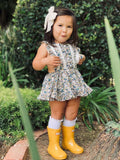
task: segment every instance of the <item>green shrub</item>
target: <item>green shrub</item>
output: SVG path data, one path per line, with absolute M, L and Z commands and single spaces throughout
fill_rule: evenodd
M 12 134 L 12 135 L 16 132 L 21 131 L 23 130 L 23 126 L 22 124 L 21 117 L 17 100 L 15 94 L 15 92 L 13 88 L 6 88 L 2 86 L 2 88 L 0 85 L 1 90 L 0 95 L 0 127 L 3 132 L 8 134 Z M 48 102 L 41 101 L 37 100 L 37 97 L 39 93 L 39 91 L 26 88 L 20 90 L 26 104 L 26 107 L 28 111 L 32 125 L 34 130 L 39 129 L 45 128 L 47 125 L 48 119 L 50 112 Z
M 41 41 L 43 40 L 43 36 L 44 30 L 43 31 L 44 25 L 44 18 L 47 12 L 48 7 L 55 4 L 54 3 L 53 0 L 48 1 L 44 0 L 36 0 L 38 1 L 33 0 L 29 1 L 30 0 L 21 0 L 23 1 L 18 1 L 14 15 L 13 24 L 15 25 L 16 31 L 16 37 L 17 41 L 16 46 L 16 52 L 17 60 L 22 67 L 25 66 L 24 73 L 28 75 L 28 80 L 30 81 L 30 85 L 34 83 L 35 84 L 37 84 L 37 87 L 41 85 L 41 81 L 42 81 L 45 74 L 44 72 L 39 73 L 39 72 L 34 71 L 32 67 L 32 61 L 36 53 Z
M 93 127 L 94 129 L 93 122 L 93 121 L 97 121 L 98 123 L 102 123 L 104 124 L 110 120 L 118 121 L 120 117 L 119 116 L 117 104 L 116 100 L 116 96 L 114 88 L 112 87 L 107 88 L 103 87 L 93 87 L 93 92 L 89 95 L 87 97 L 83 97 L 81 100 L 81 102 L 79 112 L 81 116 L 81 117 L 84 122 L 88 127 Z
M 26 79 L 27 75 L 28 74 L 23 74 L 23 71 L 24 67 L 20 67 L 19 62 L 18 64 L 17 57 L 15 51 L 16 38 L 15 35 L 15 27 L 11 25 L 5 30 L 1 30 L 0 28 L 0 80 L 4 81 L 3 82 L 3 85 L 8 87 L 12 86 L 12 84 L 9 74 L 8 64 L 9 60 L 11 62 L 14 69 L 14 72 L 20 85 L 21 86 L 25 86 L 28 82 L 27 77 Z
M 118 120 L 118 109 L 116 105 L 116 99 L 114 89 L 115 88 L 93 87 L 94 91 L 88 96 L 81 99 L 80 110 L 79 108 L 79 113 L 85 124 L 89 126 L 89 123 L 92 127 L 94 122 L 92 121 L 97 120 L 100 124 L 101 122 L 105 124 L 108 120 Z M 23 127 L 19 110 L 18 102 L 17 101 L 14 90 L 13 88 L 6 88 L 2 86 L 2 82 L 0 80 L 0 86 L 1 90 L 0 95 L 0 127 L 2 131 L 13 135 L 14 134 L 21 130 L 23 130 Z M 23 97 L 30 117 L 31 123 L 34 129 L 39 129 L 44 128 L 46 127 L 48 122 L 48 118 L 50 114 L 50 111 L 48 102 L 44 101 L 38 101 L 37 98 L 38 94 L 39 96 L 39 91 L 26 88 L 22 89 L 19 89 Z M 88 83 L 89 85 L 94 82 L 96 78 Z
M 109 80 L 112 76 L 111 73 L 110 62 L 108 58 L 108 49 L 105 31 L 104 24 L 104 16 L 107 16 L 111 22 L 112 26 L 111 26 L 116 39 L 116 42 L 119 47 L 120 43 L 120 37 L 119 39 L 120 31 L 119 19 L 120 13 L 120 9 L 119 0 L 114 1 L 110 0 L 104 1 L 106 0 L 94 0 L 88 1 L 90 0 L 82 1 L 78 1 L 80 0 L 74 1 L 69 1 L 67 0 L 63 1 L 59 1 L 60 4 L 57 5 L 65 6 L 71 9 L 75 12 L 77 19 L 78 23 L 79 47 L 81 48 L 82 52 L 82 53 L 86 55 L 86 60 L 84 64 L 85 65 L 80 66 L 80 70 L 82 74 L 87 73 L 91 73 L 91 79 L 98 76 L 99 73 L 102 76 L 98 80 L 94 82 L 94 86 L 99 85 L 97 86 L 102 86 L 103 84 L 109 86 Z M 120 54 L 120 50 L 119 48 L 119 52 Z M 57 0 L 55 1 L 58 2 Z
M 18 3 L 14 15 L 13 23 L 14 23 L 16 30 L 16 36 L 17 40 L 16 47 L 16 55 L 18 58 L 19 63 L 21 67 L 25 66 L 24 73 L 28 75 L 29 85 L 33 84 L 37 87 L 41 84 L 45 74 L 46 74 L 46 71 L 37 72 L 33 71 L 31 63 L 35 55 L 40 44 L 39 42 L 43 40 L 43 36 L 44 30 L 43 32 L 44 19 L 46 14 L 49 7 L 55 4 L 58 6 L 63 6 L 67 7 L 71 9 L 75 12 L 78 22 L 79 46 L 81 49 L 83 54 L 85 54 L 87 58 L 85 64 L 79 67 L 82 73 L 91 73 L 91 79 L 98 76 L 98 74 L 101 74 L 101 78 L 96 81 L 94 85 L 98 85 L 100 86 L 104 84 L 109 85 L 109 78 L 113 76 L 111 76 L 110 62 L 108 58 L 108 49 L 105 35 L 104 20 L 104 16 L 107 15 L 110 20 L 112 25 L 112 29 L 116 38 L 118 46 L 120 42 L 119 38 L 120 32 L 119 18 L 120 14 L 119 0 L 114 1 L 114 2 L 110 0 L 106 1 L 102 0 L 96 1 L 98 0 L 87 1 L 89 0 L 83 1 L 79 1 L 67 0 L 63 1 L 59 0 L 52 0 L 48 1 L 44 0 L 36 0 L 38 1 L 30 0 L 32 1 L 26 0 L 18 1 Z
M 15 63 L 14 61 L 14 57 L 16 56 L 13 56 L 15 52 L 14 45 L 15 41 L 15 37 L 13 29 L 13 27 L 9 27 L 9 28 L 5 30 L 1 30 L 0 28 L 0 80 L 1 80 L 7 84 L 9 80 L 7 79 L 9 79 L 8 76 L 9 72 L 8 67 L 8 62 L 9 60 Z
M 119 21 L 120 11 L 119 0 L 114 1 L 108 0 L 107 1 L 101 0 L 83 1 L 63 0 L 65 1 L 57 0 L 52 0 L 48 1 L 44 0 L 35 0 L 37 1 L 31 0 L 18 0 L 16 8 L 14 13 L 14 17 L 11 24 L 14 28 L 13 32 L 15 36 L 10 41 L 3 43 L 4 39 L 4 35 L 3 35 L 1 39 L 1 34 L 7 34 L 6 31 L 0 31 L 0 58 L 1 58 L 1 50 L 5 50 L 2 55 L 2 57 L 6 57 L 6 50 L 8 57 L 13 57 L 11 58 L 13 69 L 18 68 L 25 67 L 19 74 L 24 75 L 25 77 L 30 83 L 23 82 L 20 84 L 21 86 L 28 85 L 34 87 L 40 86 L 46 73 L 46 70 L 39 72 L 34 71 L 32 67 L 32 61 L 36 53 L 41 41 L 43 40 L 44 33 L 43 29 L 44 23 L 44 19 L 50 6 L 54 5 L 67 7 L 71 9 L 75 12 L 78 22 L 78 27 L 79 41 L 78 46 L 82 49 L 82 53 L 86 55 L 86 60 L 84 64 L 79 68 L 82 74 L 87 73 L 91 73 L 91 78 L 96 77 L 100 74 L 102 76 L 92 85 L 97 86 L 95 85 L 101 86 L 104 84 L 109 86 L 109 80 L 112 76 L 111 73 L 110 62 L 108 58 L 108 48 L 105 35 L 104 20 L 104 16 L 107 16 L 111 22 L 112 26 L 112 30 L 116 39 L 116 43 L 118 47 L 120 43 L 119 34 L 120 36 L 120 28 Z M 6 79 L 6 72 L 3 71 L 2 80 Z M 0 59 L 0 65 L 3 64 L 3 58 L 1 63 Z M 4 47 L 2 47 L 4 43 Z M 87 76 L 85 79 L 87 80 Z M 117 51 L 120 52 L 120 50 Z

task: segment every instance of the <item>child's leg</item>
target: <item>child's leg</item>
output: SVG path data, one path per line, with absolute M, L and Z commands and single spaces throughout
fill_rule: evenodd
M 79 154 L 83 152 L 83 148 L 77 145 L 74 139 L 74 132 L 76 120 L 77 115 L 80 103 L 80 97 L 78 97 L 78 98 L 70 100 L 68 102 L 66 107 L 65 116 L 63 123 L 62 130 L 63 134 L 63 138 L 62 145 L 64 149 L 68 149 L 69 150 L 73 153 Z
M 48 152 L 53 158 L 58 159 L 66 159 L 67 155 L 61 148 L 59 144 L 60 132 L 61 131 L 60 127 L 62 119 L 64 114 L 66 103 L 67 102 L 50 101 L 52 102 L 49 102 L 51 110 L 51 114 L 48 124 L 48 128 L 47 126 L 49 141 Z
M 49 104 L 50 104 L 51 112 L 51 117 L 55 119 L 59 119 L 58 120 L 62 119 L 64 115 L 67 102 L 65 101 L 50 101 Z
M 63 118 L 65 110 L 66 104 L 65 100 L 64 102 L 55 101 L 51 101 L 49 102 L 51 110 L 51 115 L 49 119 L 48 126 L 50 128 L 55 129 L 59 129 L 61 124 L 61 122 Z
M 77 97 L 79 98 L 69 100 L 67 103 L 65 113 L 65 119 L 70 120 L 71 121 L 76 119 L 78 112 L 78 111 L 80 104 L 80 97 Z

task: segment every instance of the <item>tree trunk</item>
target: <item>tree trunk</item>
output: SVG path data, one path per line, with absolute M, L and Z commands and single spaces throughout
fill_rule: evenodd
M 5 9 L 1 9 L 0 12 L 0 24 L 1 26 L 5 26 L 6 22 L 6 13 Z
M 85 154 L 83 155 L 82 160 L 120 160 L 120 137 L 115 137 L 112 132 L 106 133 L 106 130 L 104 130 L 95 140 L 90 146 L 87 150 Z

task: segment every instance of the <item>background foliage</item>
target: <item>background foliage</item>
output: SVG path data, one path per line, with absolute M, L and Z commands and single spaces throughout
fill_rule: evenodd
M 119 86 L 120 82 L 120 73 L 119 75 L 120 71 L 119 69 L 120 67 L 120 58 L 118 52 L 117 47 L 115 43 L 114 36 L 113 36 L 109 22 L 110 21 L 106 18 L 108 17 L 105 17 L 104 22 L 105 22 L 105 26 L 107 39 L 109 50 L 109 55 L 111 63 L 112 73 L 113 77 L 115 81 L 115 88 L 117 100 L 118 107 L 119 111 L 119 116 L 120 114 L 120 84 Z M 107 131 L 110 131 L 108 132 L 114 134 L 115 137 L 120 137 L 120 123 L 118 123 L 120 122 L 116 123 L 112 121 L 111 123 L 111 121 L 107 123 Z
M 3 85 L 2 81 L 0 81 L 0 90 L 1 88 L 0 97 L 0 131 L 1 129 L 4 133 L 5 134 L 14 135 L 23 130 L 23 127 L 20 113 L 19 109 L 19 105 L 16 97 L 15 94 L 14 88 L 5 88 Z M 21 90 L 20 88 L 21 94 L 24 98 L 25 103 L 27 108 L 33 129 L 41 129 L 47 126 L 48 116 L 49 118 L 50 112 L 48 102 L 42 101 L 38 101 L 37 98 L 39 91 L 26 88 L 22 89 Z
M 79 110 L 79 114 L 81 115 L 81 118 L 86 125 L 87 127 L 94 128 L 93 123 L 95 121 L 96 121 L 100 124 L 101 123 L 106 124 L 109 120 L 118 121 L 120 117 L 118 112 L 118 108 L 116 102 L 116 98 L 114 88 L 112 87 L 107 88 L 103 87 L 93 87 L 94 91 L 89 95 L 86 97 L 82 98 Z
M 93 84 L 95 86 L 100 86 L 105 85 L 109 86 L 109 80 L 112 76 L 111 75 L 110 62 L 108 58 L 108 50 L 107 43 L 105 35 L 104 20 L 104 16 L 107 16 L 111 22 L 112 30 L 116 39 L 116 43 L 119 48 L 120 44 L 120 37 L 119 39 L 120 31 L 120 22 L 119 18 L 120 14 L 120 6 L 119 4 L 120 0 L 114 0 L 116 1 L 108 0 L 94 0 L 90 1 L 66 0 L 62 1 L 52 0 L 48 1 L 44 0 L 35 0 L 37 1 L 31 0 L 18 0 L 16 8 L 13 17 L 11 25 L 13 26 L 12 32 L 15 36 L 13 42 L 9 41 L 4 45 L 4 50 L 2 54 L 6 53 L 6 49 L 9 54 L 7 54 L 9 58 L 11 56 L 9 52 L 11 48 L 15 54 L 12 55 L 12 59 L 14 59 L 14 63 L 13 68 L 19 68 L 24 67 L 20 74 L 25 76 L 18 78 L 25 79 L 25 82 L 22 81 L 21 86 L 28 85 L 28 86 L 37 87 L 41 85 L 44 77 L 47 71 L 45 70 L 38 72 L 34 71 L 32 67 L 32 61 L 36 53 L 41 41 L 43 40 L 44 34 L 43 26 L 44 24 L 44 19 L 47 13 L 49 7 L 53 5 L 60 6 L 65 6 L 71 9 L 75 12 L 78 22 L 78 28 L 79 40 L 78 45 L 81 49 L 83 54 L 85 54 L 87 59 L 83 65 L 79 67 L 81 74 L 89 73 L 89 78 L 97 77 L 100 73 L 100 79 Z M 0 50 L 3 45 L 3 40 L 5 39 L 4 34 L 0 39 Z M 6 72 L 4 76 L 8 77 Z M 85 80 L 89 79 L 85 76 Z M 120 49 L 118 51 L 120 54 Z M 6 30 L 3 32 L 6 33 Z
M 40 86 L 41 80 L 42 82 L 44 75 L 45 77 L 46 72 L 37 72 L 33 70 L 32 65 L 32 61 L 36 53 L 41 41 L 43 40 L 43 32 L 44 32 L 43 28 L 44 22 L 44 18 L 47 12 L 48 6 L 54 5 L 55 4 L 51 1 L 41 0 L 33 1 L 35 0 L 28 1 L 30 0 L 25 0 L 21 1 L 18 1 L 18 4 L 15 11 L 14 16 L 13 22 L 16 28 L 15 30 L 17 42 L 15 46 L 16 49 L 17 61 L 19 61 L 20 68 L 21 66 L 25 66 L 24 73 L 25 71 L 28 75 L 28 77 L 30 84 L 36 84 Z
M 8 61 L 11 61 L 14 72 L 19 82 L 20 87 L 24 87 L 37 88 L 41 86 L 44 77 L 47 72 L 45 69 L 39 72 L 33 70 L 32 65 L 32 61 L 35 55 L 40 44 L 44 37 L 44 32 L 43 27 L 44 23 L 44 19 L 48 11 L 48 8 L 53 5 L 60 6 L 65 6 L 71 9 L 75 12 L 78 22 L 78 30 L 79 40 L 78 45 L 81 49 L 82 53 L 86 55 L 86 61 L 79 69 L 82 75 L 87 74 L 87 76 L 84 76 L 85 81 L 93 87 L 94 91 L 91 95 L 87 97 L 82 99 L 80 111 L 82 118 L 87 125 L 88 121 L 92 126 L 93 119 L 97 119 L 98 121 L 103 123 L 110 119 L 117 119 L 117 115 L 118 111 L 116 105 L 116 101 L 114 93 L 110 88 L 107 89 L 102 86 L 109 86 L 109 80 L 112 76 L 111 74 L 110 63 L 108 55 L 108 50 L 106 37 L 104 23 L 104 16 L 108 17 L 110 21 L 112 30 L 114 34 L 117 46 L 118 46 L 118 53 L 120 53 L 120 19 L 119 21 L 120 13 L 120 9 L 119 0 L 111 1 L 113 0 L 94 0 L 90 1 L 68 0 L 60 1 L 62 0 L 48 0 L 50 1 L 42 0 L 17 0 L 17 5 L 11 23 L 8 28 L 2 29 L 0 27 L 0 80 L 2 80 L 2 84 L 0 87 L 1 92 L 0 93 L 0 127 L 3 133 L 7 133 L 16 134 L 13 130 L 17 132 L 22 129 L 22 125 L 18 105 L 16 99 L 13 93 L 13 88 L 4 88 L 11 86 L 11 81 L 8 70 Z M 36 99 L 40 91 L 25 88 L 20 90 L 25 100 L 26 106 L 29 112 L 29 115 L 34 129 L 40 128 L 46 126 L 47 124 L 49 113 L 49 107 L 47 102 L 41 102 Z M 110 108 L 108 105 L 109 102 Z M 92 80 L 95 78 L 96 80 Z M 91 84 L 90 79 L 92 82 Z
M 119 117 L 118 112 L 118 108 L 116 105 L 116 100 L 115 95 L 114 88 L 94 87 L 94 92 L 93 90 L 92 94 L 87 97 L 81 99 L 81 104 L 79 109 L 79 113 L 83 122 L 89 127 L 93 127 L 94 129 L 93 123 L 94 119 L 98 121 L 98 123 L 102 123 L 104 124 L 110 120 L 113 120 L 118 121 Z M 1 88 L 0 97 L 0 131 L 2 131 L 4 135 L 12 135 L 10 136 L 21 135 L 18 133 L 23 131 L 23 127 L 20 113 L 19 109 L 19 105 L 16 97 L 14 88 L 7 88 L 3 86 L 3 82 L 1 80 L 0 83 L 0 90 Z M 28 111 L 32 126 L 34 130 L 41 129 L 46 127 L 48 123 L 48 119 L 50 114 L 50 110 L 48 102 L 44 101 L 39 101 L 38 102 L 37 97 L 39 94 L 39 90 L 32 89 L 28 88 L 21 88 L 20 91 L 26 105 L 27 111 Z M 88 83 L 91 83 L 95 80 L 93 80 Z

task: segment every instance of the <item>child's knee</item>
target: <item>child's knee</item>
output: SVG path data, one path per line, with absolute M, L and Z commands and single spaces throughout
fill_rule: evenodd
M 51 117 L 56 118 L 54 119 L 59 119 L 59 120 L 63 118 L 64 114 L 64 112 L 55 111 L 51 111 Z
M 75 111 L 71 111 L 73 110 L 70 111 L 65 113 L 65 118 L 68 120 L 73 120 L 77 117 L 77 113 L 79 112 Z

